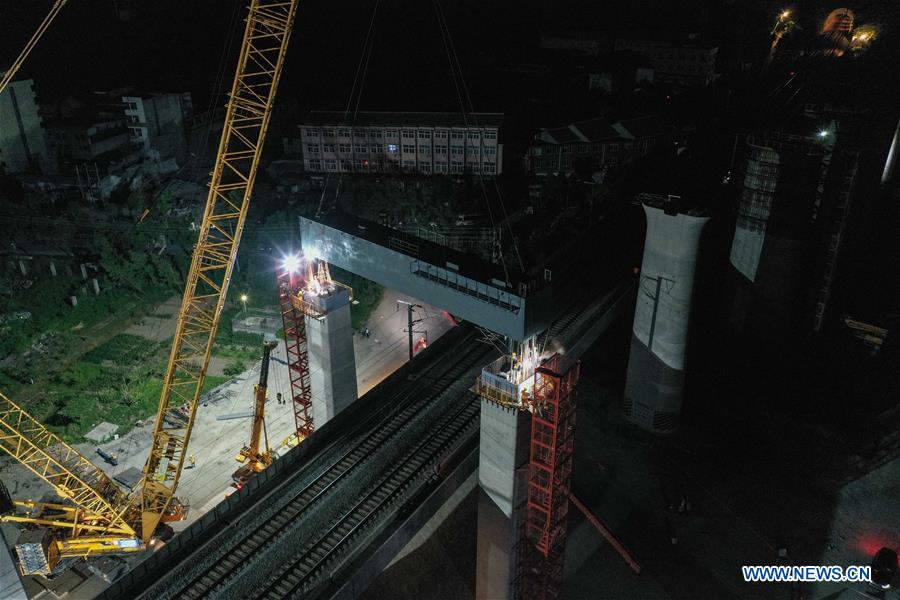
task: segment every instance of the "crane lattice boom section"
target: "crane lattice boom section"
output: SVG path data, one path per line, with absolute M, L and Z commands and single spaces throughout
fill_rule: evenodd
M 70 526 L 77 530 L 79 520 L 86 526 L 82 528 L 114 535 L 134 536 L 135 532 L 127 520 L 131 506 L 128 496 L 102 471 L 81 454 L 47 429 L 7 397 L 0 392 L 0 447 L 36 475 L 53 487 L 60 496 L 68 499 L 80 509 L 77 520 L 72 519 Z
M 172 498 L 186 458 L 186 451 L 244 224 L 274 99 L 297 7 L 297 0 L 251 0 L 236 76 L 232 88 L 198 242 L 194 251 L 157 415 L 150 455 L 144 469 L 142 500 L 142 538 L 149 540 Z M 187 421 L 180 413 L 181 406 L 187 406 Z

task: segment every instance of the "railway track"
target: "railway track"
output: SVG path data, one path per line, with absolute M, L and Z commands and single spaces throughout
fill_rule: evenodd
M 195 599 L 204 598 L 218 591 L 236 575 L 256 560 L 261 549 L 276 542 L 303 513 L 323 503 L 324 499 L 336 493 L 342 482 L 361 469 L 375 453 L 412 426 L 427 408 L 438 399 L 449 384 L 459 380 L 469 370 L 485 362 L 489 349 L 476 347 L 473 352 L 475 336 L 472 332 L 463 337 L 444 357 L 450 360 L 436 360 L 401 397 L 395 409 L 386 415 L 376 414 L 348 437 L 350 448 L 288 500 L 273 516 L 233 543 L 212 565 L 190 579 L 190 583 L 182 588 L 172 597 Z M 477 402 L 474 409 L 474 417 L 477 422 Z
M 295 597 L 316 584 L 318 575 L 351 549 L 359 538 L 383 521 L 417 489 L 419 484 L 434 475 L 433 467 L 445 452 L 461 439 L 477 430 L 479 420 L 480 404 L 476 395 L 466 393 L 466 399 L 462 402 L 432 428 L 429 436 L 410 451 L 348 511 L 338 519 L 316 540 L 311 544 L 265 588 L 255 597 L 270 600 Z

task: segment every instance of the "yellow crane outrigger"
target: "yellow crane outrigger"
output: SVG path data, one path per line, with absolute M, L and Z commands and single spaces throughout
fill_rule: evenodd
M 187 449 L 248 208 L 299 0 L 250 0 L 245 30 L 198 240 L 193 255 L 156 417 L 151 447 L 140 484 L 134 490 L 124 491 L 100 469 L 6 397 L 0 394 L 0 447 L 49 484 L 74 507 L 39 503 L 15 503 L 31 514 L 0 517 L 49 528 L 49 535 L 16 546 L 23 574 L 50 573 L 62 558 L 140 551 L 150 542 L 161 523 L 184 518 L 184 505 L 174 495 L 187 455 Z M 187 406 L 187 420 L 180 409 Z

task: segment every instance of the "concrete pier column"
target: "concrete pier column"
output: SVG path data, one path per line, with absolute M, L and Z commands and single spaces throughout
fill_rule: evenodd
M 82 276 L 82 277 L 85 281 L 88 278 L 86 265 L 82 263 L 81 265 L 80 263 L 80 269 Z
M 481 405 L 479 472 L 479 487 L 476 583 L 475 600 L 492 600 L 510 598 L 515 571 L 515 546 L 518 540 L 521 521 L 521 512 L 524 508 L 529 456 L 531 413 L 506 407 L 482 398 Z
M 27 275 L 27 270 L 25 264 L 23 260 L 19 260 L 18 263 L 20 271 L 23 276 Z
M 655 206 L 644 202 L 644 208 L 647 220 L 647 229 L 626 380 L 624 410 L 626 417 L 644 429 L 660 433 L 676 429 L 681 409 L 689 320 L 699 239 L 708 217 L 682 213 L 663 206 Z
M 57 271 L 56 267 L 55 262 L 51 260 L 49 264 L 50 271 L 52 276 L 56 277 L 57 275 Z
M 92 280 L 93 288 L 96 296 L 100 294 L 100 288 L 99 283 L 97 278 L 93 278 Z
M 313 401 L 312 411 L 315 426 L 319 427 L 335 416 L 357 399 L 357 380 L 352 328 L 350 314 L 349 293 L 346 288 L 338 287 L 318 295 L 306 295 L 305 299 L 325 315 L 319 318 L 306 317 L 306 328 L 308 341 Z

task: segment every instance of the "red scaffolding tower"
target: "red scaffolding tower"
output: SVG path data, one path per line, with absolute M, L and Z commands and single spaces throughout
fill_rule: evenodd
M 303 281 L 301 276 L 283 267 L 277 275 L 277 282 L 283 325 L 293 408 L 297 435 L 301 440 L 309 436 L 314 430 L 307 336 L 304 314 L 301 308 L 299 299 Z
M 524 599 L 535 600 L 558 598 L 561 591 L 574 444 L 576 389 L 580 373 L 580 362 L 556 354 L 535 369 L 533 391 L 529 399 L 532 412 L 530 459 L 523 529 L 517 552 L 517 596 Z

